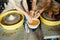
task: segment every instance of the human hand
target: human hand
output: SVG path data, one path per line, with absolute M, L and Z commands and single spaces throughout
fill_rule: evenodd
M 38 10 L 36 11 L 31 10 L 29 15 L 33 18 L 31 19 L 37 19 L 40 15 L 39 11 Z

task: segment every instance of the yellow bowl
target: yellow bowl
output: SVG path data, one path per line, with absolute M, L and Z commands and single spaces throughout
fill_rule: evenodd
M 9 30 L 13 30 L 22 26 L 24 21 L 24 15 L 20 13 L 22 12 L 16 11 L 9 11 L 7 12 L 6 12 L 0 16 L 0 20 L 2 21 L 3 17 L 9 14 L 11 14 L 15 12 L 16 13 L 22 15 L 22 20 L 16 24 L 12 25 L 5 25 L 1 23 L 1 25 L 4 29 Z
M 58 21 L 51 21 L 44 18 L 43 17 L 41 14 L 40 18 L 42 23 L 43 23 L 49 26 L 55 26 L 60 24 L 60 20 Z

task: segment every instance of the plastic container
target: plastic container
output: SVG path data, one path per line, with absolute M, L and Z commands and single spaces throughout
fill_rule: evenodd
M 44 17 L 43 16 L 45 15 L 41 15 L 40 18 L 42 23 L 43 23 L 49 26 L 55 26 L 60 24 L 60 20 L 56 21 L 58 20 L 54 21 L 56 20 L 51 20 L 47 19 Z
M 1 25 L 4 29 L 9 30 L 14 30 L 22 26 L 24 21 L 24 16 L 21 12 L 17 11 L 9 11 L 7 12 L 6 12 L 0 16 L 0 20 L 2 21 L 3 17 L 9 14 L 11 14 L 15 12 L 16 13 L 22 15 L 22 20 L 17 23 L 13 25 L 5 25 L 1 23 Z

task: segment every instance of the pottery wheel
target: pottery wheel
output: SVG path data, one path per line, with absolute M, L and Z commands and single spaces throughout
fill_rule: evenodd
M 3 16 L 3 20 L 4 24 L 11 25 L 18 23 L 20 20 L 21 22 L 22 16 L 18 14 L 10 14 L 8 15 L 4 17 Z
M 47 16 L 47 13 L 43 13 L 42 16 L 46 19 L 52 21 L 57 20 L 55 18 L 51 18 Z

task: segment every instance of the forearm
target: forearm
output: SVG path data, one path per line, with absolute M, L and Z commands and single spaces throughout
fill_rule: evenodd
M 35 10 L 36 6 L 37 0 L 32 0 L 32 10 Z
M 25 10 L 20 9 L 14 1 L 15 0 L 9 0 L 11 1 L 13 5 L 16 9 L 17 10 L 21 12 L 23 13 L 21 14 L 24 14 L 29 22 L 32 22 L 32 19 L 29 14 L 24 11 Z
M 29 11 L 27 1 L 28 0 L 23 0 L 22 3 L 22 5 L 24 9 L 28 14 Z
M 44 6 L 40 9 L 39 10 L 40 14 L 50 5 L 51 1 L 52 0 L 47 0 L 47 1 Z

